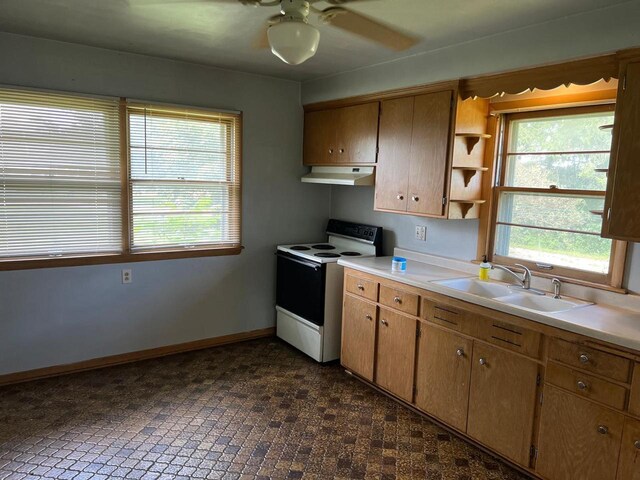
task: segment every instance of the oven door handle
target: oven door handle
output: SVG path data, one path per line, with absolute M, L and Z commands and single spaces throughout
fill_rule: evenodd
M 322 265 L 311 262 L 294 258 L 288 255 L 277 253 L 276 255 L 284 259 L 289 260 L 307 267 L 312 268 L 316 271 L 320 270 Z

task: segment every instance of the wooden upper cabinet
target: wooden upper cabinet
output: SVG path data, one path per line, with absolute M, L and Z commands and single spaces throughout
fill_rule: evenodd
M 474 342 L 467 429 L 468 435 L 517 463 L 527 467 L 530 462 L 530 448 L 532 444 L 533 426 L 536 400 L 538 365 L 533 361 L 491 346 Z
M 422 323 L 418 347 L 416 379 L 416 392 L 415 403 L 417 407 L 462 432 L 466 431 L 470 376 L 473 341 L 456 333 Z
M 327 164 L 332 163 L 334 158 L 332 150 L 336 144 L 335 115 L 335 110 L 323 110 L 319 111 L 305 112 L 304 125 L 303 159 L 305 164 Z
M 378 118 L 379 102 L 372 102 L 348 107 L 306 112 L 305 115 L 303 157 L 305 165 L 372 164 L 376 162 L 378 127 Z
M 447 90 L 413 97 L 406 97 L 382 102 L 380 121 L 378 165 L 376 175 L 376 195 L 374 209 L 379 210 L 440 217 L 444 214 L 443 198 L 448 187 L 449 167 L 449 146 L 453 91 Z
M 341 364 L 346 368 L 368 380 L 373 382 L 374 370 L 377 309 L 376 305 L 349 295 L 344 295 L 341 353 Z
M 415 97 L 411 143 L 411 156 L 409 170 L 409 193 L 407 211 L 411 213 L 439 216 L 443 215 L 445 205 L 443 200 L 448 184 L 448 166 L 449 162 L 448 149 L 450 134 L 452 95 L 452 91 L 444 91 Z
M 623 415 L 589 401 L 564 392 L 550 385 L 545 385 L 544 401 L 542 407 L 539 436 L 539 449 L 536 467 L 536 471 L 545 478 L 556 480 L 614 480 L 616 476 L 624 419 Z
M 623 65 L 618 88 L 611 159 L 610 163 L 602 233 L 604 237 L 633 241 L 640 241 L 640 176 L 640 61 Z
M 376 357 L 376 366 L 375 383 L 392 393 L 409 402 L 413 401 L 414 372 L 416 337 L 416 319 L 392 311 L 385 308 L 380 308 Z
M 380 119 L 378 163 L 376 169 L 375 199 L 374 206 L 375 210 L 388 210 L 405 212 L 407 208 L 407 202 L 411 148 L 411 141 L 413 117 L 414 97 L 406 97 L 382 102 Z
M 378 135 L 379 102 L 376 102 L 336 109 L 336 115 L 335 124 L 337 128 L 336 139 L 337 156 L 335 155 L 335 163 L 342 164 L 368 164 L 376 162 Z

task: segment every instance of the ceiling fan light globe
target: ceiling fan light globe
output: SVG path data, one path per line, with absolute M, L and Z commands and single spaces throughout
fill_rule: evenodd
M 319 42 L 320 34 L 318 30 L 313 26 L 301 21 L 282 21 L 269 27 L 267 34 L 272 53 L 286 63 L 292 65 L 297 65 L 302 63 L 315 55 Z

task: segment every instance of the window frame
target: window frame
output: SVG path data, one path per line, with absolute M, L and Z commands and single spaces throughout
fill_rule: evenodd
M 574 194 L 582 196 L 605 196 L 606 189 L 601 191 L 566 189 L 534 188 L 505 186 L 505 181 L 510 129 L 510 122 L 523 119 L 552 117 L 600 112 L 615 112 L 615 103 L 606 102 L 587 106 L 551 106 L 530 111 L 518 111 L 500 114 L 497 131 L 499 138 L 497 142 L 498 150 L 495 155 L 495 181 L 490 192 L 492 197 L 487 247 L 487 257 L 491 262 L 502 265 L 512 265 L 517 262 L 529 268 L 535 275 L 548 278 L 557 277 L 567 282 L 617 290 L 621 290 L 626 260 L 627 242 L 613 239 L 610 255 L 609 271 L 604 274 L 550 264 L 553 269 L 547 269 L 537 266 L 543 262 L 538 262 L 495 254 L 495 248 L 500 196 L 502 192 L 545 193 L 555 192 L 569 195 Z
M 0 258 L 0 271 L 110 264 L 190 258 L 235 255 L 242 253 L 242 206 L 243 176 L 242 172 L 243 162 L 243 113 L 221 109 L 212 109 L 182 105 L 165 104 L 158 102 L 143 102 L 122 97 L 119 102 L 120 162 L 122 252 L 110 254 L 100 253 L 94 254 L 72 255 L 60 257 L 28 257 Z M 129 153 L 129 132 L 127 107 L 129 103 L 136 104 L 145 103 L 151 105 L 207 113 L 220 113 L 237 116 L 238 157 L 239 199 L 239 240 L 237 245 L 204 246 L 189 248 L 172 248 L 135 251 L 131 251 L 132 217 L 130 210 Z M 94 97 L 73 92 L 60 92 L 48 90 L 32 89 L 33 90 L 51 94 L 60 93 L 82 97 Z M 22 88 L 20 87 L 2 87 L 6 88 Z M 105 98 L 96 95 L 95 98 Z

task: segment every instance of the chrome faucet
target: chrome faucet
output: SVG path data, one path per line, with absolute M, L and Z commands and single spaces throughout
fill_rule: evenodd
M 521 264 L 516 264 L 513 266 L 523 269 L 522 276 L 515 272 L 510 268 L 505 266 L 499 265 L 493 265 L 491 269 L 496 268 L 505 271 L 518 280 L 519 285 L 516 286 L 530 292 L 543 295 L 545 293 L 535 289 L 531 289 L 531 279 L 532 275 L 529 268 Z
M 562 282 L 557 278 L 553 278 L 551 282 L 554 289 L 554 299 L 560 299 L 561 297 L 560 293 L 561 289 Z

